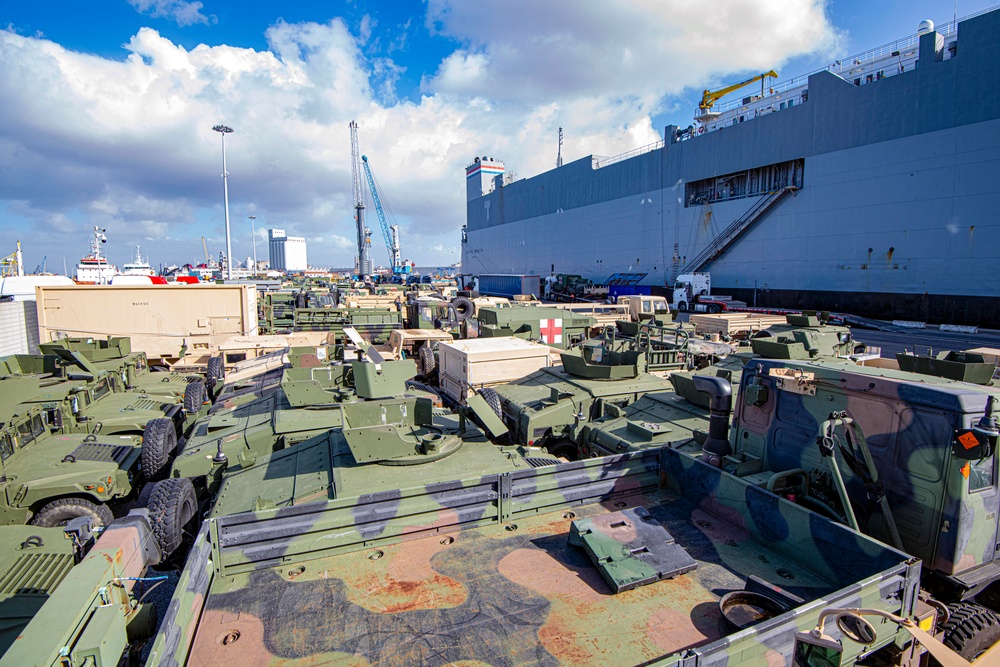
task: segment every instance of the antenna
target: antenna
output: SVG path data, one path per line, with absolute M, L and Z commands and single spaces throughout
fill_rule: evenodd
M 561 153 L 561 149 L 563 144 L 563 128 L 559 126 L 558 131 L 558 149 L 556 165 L 557 168 L 561 167 L 563 164 Z

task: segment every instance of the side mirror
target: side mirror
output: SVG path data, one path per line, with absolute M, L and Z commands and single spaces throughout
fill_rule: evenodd
M 840 667 L 843 655 L 843 647 L 840 641 L 834 639 L 818 630 L 813 630 L 796 633 L 794 642 L 792 667 Z

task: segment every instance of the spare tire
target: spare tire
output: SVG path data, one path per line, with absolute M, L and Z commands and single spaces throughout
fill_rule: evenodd
M 191 522 L 196 519 L 198 506 L 193 485 L 188 478 L 170 478 L 156 483 L 149 497 L 147 507 L 152 531 L 164 559 L 173 554 L 183 543 L 185 532 Z
M 458 320 L 461 321 L 465 320 L 471 317 L 475 314 L 475 305 L 470 299 L 463 297 L 456 297 L 452 302 Z
M 184 396 L 184 410 L 189 415 L 194 415 L 198 413 L 204 403 L 207 393 L 204 382 L 199 381 L 189 383 L 185 389 Z
M 418 349 L 419 366 L 421 374 L 424 380 L 429 380 L 436 370 L 437 362 L 434 352 L 429 343 L 426 343 Z
M 109 525 L 114 519 L 112 512 L 105 504 L 92 502 L 84 499 L 73 497 L 69 497 L 52 501 L 43 506 L 30 520 L 31 525 L 47 527 L 61 526 L 73 519 L 86 516 L 92 518 L 95 527 L 101 527 Z
M 206 384 L 209 389 L 214 388 L 216 384 L 224 379 L 225 371 L 222 357 L 220 356 L 214 357 L 210 357 L 207 365 Z
M 500 397 L 494 389 L 490 388 L 484 388 L 479 390 L 478 394 L 482 397 L 495 413 L 498 417 L 502 418 L 502 409 Z
M 177 446 L 177 436 L 173 421 L 168 418 L 158 418 L 149 421 L 145 426 L 141 448 L 139 466 L 142 473 L 148 481 L 156 480 L 164 473 L 169 462 L 176 452 Z

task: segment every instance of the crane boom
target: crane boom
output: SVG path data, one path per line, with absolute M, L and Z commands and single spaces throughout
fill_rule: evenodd
M 390 264 L 393 273 L 397 272 L 401 264 L 401 258 L 398 240 L 398 226 L 394 225 L 390 228 L 381 202 L 380 190 L 377 186 L 367 158 L 364 154 L 361 158 L 366 176 L 389 256 Z
M 703 112 L 707 112 L 714 104 L 717 100 L 729 93 L 768 77 L 778 77 L 777 71 L 772 70 L 758 75 L 741 82 L 729 85 L 715 91 L 703 90 L 703 96 L 698 108 Z
M 365 228 L 363 212 L 365 208 L 362 193 L 361 179 L 360 154 L 358 143 L 357 124 L 353 119 L 349 125 L 350 130 L 353 185 L 354 202 L 356 214 L 358 253 L 358 268 L 359 278 L 364 278 L 370 271 L 369 249 L 370 241 L 370 231 Z
M 205 262 L 207 266 L 211 262 L 210 257 L 207 248 L 206 240 L 204 236 L 201 237 L 205 258 Z

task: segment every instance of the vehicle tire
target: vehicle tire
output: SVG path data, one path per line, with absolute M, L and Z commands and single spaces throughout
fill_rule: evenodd
M 217 357 L 210 357 L 207 365 L 206 386 L 210 389 L 215 387 L 215 385 L 224 379 L 224 368 L 222 356 Z
M 189 415 L 194 415 L 199 412 L 203 404 L 207 394 L 206 385 L 200 381 L 195 382 L 190 382 L 185 389 L 184 396 L 184 410 Z
M 967 660 L 972 661 L 1000 640 L 1000 616 L 980 605 L 971 603 L 954 603 L 948 605 L 950 616 L 948 620 L 938 626 L 944 633 L 943 643 Z M 937 661 L 931 658 L 930 665 L 938 665 Z
M 688 308 L 688 304 L 686 302 L 682 301 L 678 304 L 678 310 L 681 312 L 687 312 Z
M 158 418 L 149 421 L 144 429 L 140 455 L 140 470 L 148 482 L 161 478 L 167 467 L 177 448 L 177 436 L 173 421 L 167 418 Z
M 419 366 L 423 380 L 429 380 L 436 370 L 437 362 L 434 352 L 429 343 L 426 343 L 418 349 Z
M 45 527 L 52 527 L 64 525 L 70 520 L 80 517 L 88 516 L 93 519 L 95 527 L 106 526 L 115 519 L 111 511 L 104 503 L 96 503 L 80 498 L 69 497 L 52 501 L 43 506 L 31 519 L 30 524 Z
M 147 506 L 152 531 L 164 558 L 169 557 L 180 547 L 184 540 L 185 530 L 197 515 L 198 506 L 193 485 L 188 478 L 169 478 L 156 483 L 149 497 Z
M 720 308 L 718 305 L 712 304 L 713 305 L 709 305 L 707 309 L 708 313 L 713 314 L 717 314 L 720 312 Z
M 475 305 L 470 299 L 463 297 L 457 297 L 452 302 L 458 320 L 461 321 L 468 319 L 474 315 L 475 311 Z
M 564 458 L 568 461 L 575 461 L 580 459 L 579 449 L 576 443 L 568 438 L 559 438 L 546 445 L 547 451 L 553 456 L 557 458 Z
M 498 417 L 502 418 L 502 409 L 500 397 L 493 388 L 483 388 L 478 392 L 484 399 Z

